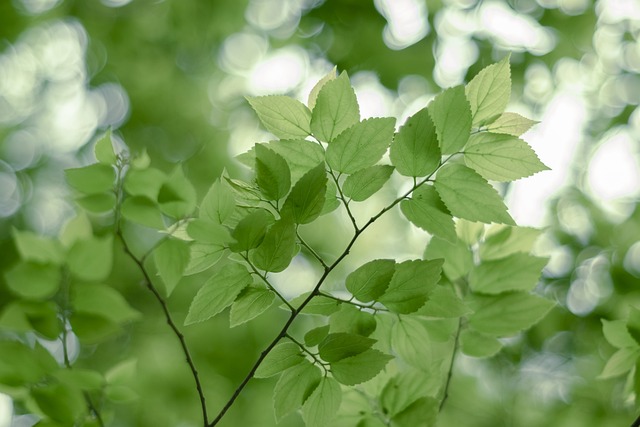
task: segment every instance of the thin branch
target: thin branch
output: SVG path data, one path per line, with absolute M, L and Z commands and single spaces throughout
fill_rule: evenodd
M 339 198 L 342 202 L 349 217 L 354 228 L 354 232 L 358 232 L 359 228 L 356 220 L 349 206 L 349 204 L 344 195 L 341 187 L 339 183 L 339 175 L 336 177 L 333 170 L 330 167 L 329 172 L 335 183 L 338 191 Z
M 329 298 L 342 303 L 348 304 L 364 309 L 370 309 L 376 311 L 381 311 L 388 312 L 389 310 L 383 307 L 376 307 L 375 302 L 368 304 L 363 304 L 355 302 L 351 299 L 347 300 L 337 297 L 329 293 L 323 292 L 321 291 L 317 294 Z
M 283 301 L 285 305 L 287 305 L 291 312 L 295 310 L 293 306 L 281 295 L 269 281 L 266 275 L 261 273 L 253 264 L 249 259 L 247 255 L 243 254 L 240 254 L 250 267 L 254 274 L 261 278 L 268 288 L 275 293 L 277 297 Z
M 327 270 L 328 266 L 324 260 L 317 253 L 311 246 L 307 244 L 301 236 L 296 227 L 296 235 L 298 239 L 300 244 L 307 249 L 318 262 Z
M 441 412 L 447 399 L 449 395 L 449 389 L 452 377 L 453 372 L 453 368 L 458 350 L 459 342 L 459 338 L 462 327 L 462 318 L 459 318 L 454 339 L 454 343 L 446 380 L 443 392 L 443 396 L 439 406 L 439 412 Z
M 293 337 L 289 334 L 288 333 L 284 336 L 293 342 L 304 352 L 308 354 L 313 358 L 315 363 L 321 365 L 326 374 L 327 370 L 328 372 L 328 368 L 326 367 L 327 363 L 323 363 L 323 361 L 317 357 L 317 355 L 312 352 L 308 349 L 307 350 L 306 346 L 298 341 Z

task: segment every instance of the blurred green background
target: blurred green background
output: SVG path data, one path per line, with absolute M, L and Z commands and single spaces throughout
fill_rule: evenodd
M 61 170 L 93 162 L 93 142 L 107 127 L 135 153 L 147 149 L 153 165 L 167 171 L 180 162 L 201 196 L 224 168 L 237 176 L 246 173 L 232 157 L 269 138 L 243 97 L 279 93 L 305 99 L 313 84 L 335 65 L 348 72 L 357 91 L 363 117 L 389 115 L 402 120 L 422 107 L 443 88 L 466 82 L 480 69 L 511 52 L 513 93 L 509 109 L 542 122 L 524 137 L 552 170 L 502 188 L 518 224 L 548 227 L 540 250 L 552 256 L 539 290 L 559 305 L 540 325 L 515 339 L 491 361 L 460 356 L 441 426 L 628 426 L 635 417 L 633 394 L 626 379 L 596 379 L 614 348 L 603 339 L 600 319 L 623 319 L 629 304 L 640 303 L 640 107 L 640 3 L 636 0 L 515 0 L 507 1 L 437 0 L 0 0 L 0 270 L 6 270 L 17 257 L 9 235 L 13 226 L 53 236 L 74 212 Z M 140 277 L 133 264 L 122 256 L 110 280 L 144 315 L 144 319 L 110 341 L 81 351 L 75 364 L 108 370 L 113 364 L 139 360 L 130 380 L 140 397 L 115 407 L 109 415 L 115 426 L 198 426 L 198 400 L 181 353 L 156 304 L 139 284 Z M 260 322 L 230 329 L 224 315 L 184 330 L 204 380 L 210 411 L 214 413 L 224 404 L 285 315 L 274 310 Z M 272 380 L 252 380 L 221 426 L 274 426 L 271 405 Z M 408 238 L 392 235 L 383 240 L 385 250 L 400 257 L 421 252 L 427 236 L 412 228 Z M 338 219 L 325 221 L 326 230 L 309 234 L 310 243 L 329 254 L 341 247 L 341 225 Z M 168 302 L 180 323 L 203 276 L 196 276 L 184 281 Z M 0 399 L 0 426 L 30 426 L 35 421 L 7 399 Z M 298 261 L 296 280 L 314 274 L 302 259 Z M 299 415 L 287 416 L 282 426 L 300 426 Z M 0 276 L 0 310 L 8 291 Z

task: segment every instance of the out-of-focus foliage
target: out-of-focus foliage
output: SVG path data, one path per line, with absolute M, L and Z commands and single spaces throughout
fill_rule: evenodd
M 636 302 L 639 271 L 638 189 L 637 142 L 640 138 L 640 6 L 632 0 L 535 0 L 492 1 L 456 0 L 255 0 L 239 1 L 16 0 L 0 2 L 0 249 L 0 271 L 8 271 L 18 257 L 10 235 L 13 226 L 53 235 L 72 211 L 61 169 L 92 163 L 94 136 L 109 125 L 137 154 L 146 150 L 153 165 L 167 172 L 179 162 L 200 196 L 224 166 L 236 170 L 229 157 L 268 137 L 259 128 L 243 96 L 278 92 L 306 96 L 311 83 L 334 66 L 348 71 L 367 110 L 362 114 L 407 116 L 442 88 L 462 83 L 484 66 L 512 51 L 513 109 L 544 122 L 526 136 L 553 170 L 544 185 L 555 190 L 567 183 L 577 186 L 563 191 L 549 208 L 549 245 L 553 258 L 540 289 L 561 304 L 541 325 L 507 344 L 501 355 L 487 363 L 463 357 L 459 362 L 465 374 L 454 378 L 443 425 L 536 425 L 581 426 L 626 425 L 634 418 L 633 389 L 623 378 L 596 379 L 615 349 L 603 339 L 601 319 L 626 319 L 629 305 Z M 142 397 L 134 404 L 123 403 L 114 416 L 123 425 L 189 425 L 198 412 L 195 393 L 181 355 L 155 304 L 143 288 L 133 292 L 139 279 L 133 264 L 116 258 L 114 272 L 107 282 L 126 292 L 145 319 L 125 336 L 89 349 L 76 364 L 106 371 L 113 360 L 139 359 L 135 379 L 126 379 Z M 229 329 L 221 318 L 191 328 L 187 335 L 214 407 L 223 404 L 265 344 L 273 316 L 262 325 Z M 272 383 L 252 381 L 247 394 L 231 411 L 225 425 L 270 425 Z M 327 223 L 334 231 L 309 235 L 310 242 L 330 253 L 341 241 L 339 225 Z M 184 315 L 199 281 L 195 280 L 178 289 L 169 302 L 173 310 Z M 529 186 L 509 187 L 513 202 L 537 196 Z M 0 276 L 0 310 L 5 309 L 7 284 Z M 616 169 L 606 168 L 607 153 L 618 153 Z M 280 425 L 299 425 L 300 420 L 290 416 Z M 404 243 L 390 242 L 390 249 L 406 250 Z M 540 212 L 545 208 L 539 203 L 526 208 Z M 395 91 L 399 101 L 390 102 Z

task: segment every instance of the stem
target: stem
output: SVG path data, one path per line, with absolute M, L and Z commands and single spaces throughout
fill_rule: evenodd
M 443 392 L 443 397 L 440 403 L 439 408 L 439 412 L 441 412 L 448 397 L 449 393 L 449 389 L 452 377 L 453 372 L 453 368 L 455 361 L 457 353 L 459 342 L 459 337 L 461 330 L 462 318 L 459 318 L 454 340 L 454 343 L 448 371 L 444 389 Z
M 308 245 L 300 235 L 296 226 L 296 235 L 298 239 L 300 244 L 308 250 L 316 260 L 318 260 L 323 267 L 327 270 L 328 266 L 325 262 L 310 245 Z
M 346 199 L 342 191 L 342 189 L 339 183 L 339 175 L 336 177 L 333 170 L 330 167 L 329 172 L 335 183 L 338 191 L 339 197 L 342 202 L 354 228 L 355 232 L 357 232 L 358 228 L 356 220 L 354 216 L 349 207 L 348 201 Z
M 208 417 L 204 392 L 199 377 L 198 372 L 188 349 L 185 338 L 173 320 L 166 302 L 155 287 L 153 285 L 150 277 L 144 266 L 143 262 L 134 255 L 127 244 L 123 235 L 119 229 L 117 234 L 122 242 L 124 251 L 136 264 L 143 275 L 145 284 L 147 288 L 153 295 L 160 305 L 166 320 L 172 331 L 179 341 L 187 363 L 194 379 L 201 406 L 204 423 L 205 427 L 208 425 Z
M 261 278 L 268 288 L 276 294 L 278 298 L 282 300 L 288 307 L 292 312 L 295 310 L 293 306 L 291 306 L 289 302 L 280 294 L 268 280 L 265 274 L 260 273 L 245 254 L 240 254 L 250 267 L 254 274 Z
M 322 362 L 322 360 L 317 358 L 316 354 L 315 354 L 306 348 L 306 346 L 298 341 L 289 334 L 284 335 L 290 340 L 296 344 L 302 351 L 310 355 L 314 360 L 315 364 L 319 364 L 323 369 L 326 373 L 328 370 L 326 366 L 327 364 Z
M 376 307 L 374 302 L 367 304 L 362 304 L 357 302 L 353 302 L 353 299 L 347 300 L 343 299 L 335 296 L 329 293 L 323 292 L 321 291 L 317 294 L 331 299 L 339 302 L 348 304 L 364 309 L 370 309 L 376 311 L 381 311 L 388 312 L 389 310 L 383 307 Z

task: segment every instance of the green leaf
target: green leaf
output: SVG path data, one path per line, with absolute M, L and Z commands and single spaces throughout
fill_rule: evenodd
M 257 249 L 251 254 L 252 260 L 256 267 L 269 272 L 281 272 L 287 268 L 296 253 L 296 240 L 295 225 L 286 219 L 280 219 L 273 224 L 267 231 L 263 241 Z
M 457 239 L 452 243 L 436 236 L 429 241 L 424 254 L 425 259 L 444 259 L 443 270 L 444 273 L 452 282 L 468 274 L 474 266 L 473 255 L 468 245 L 461 240 Z
M 86 403 L 83 395 L 81 391 L 75 388 L 70 387 L 60 383 L 51 383 L 34 387 L 30 391 L 31 396 L 42 412 L 48 417 L 55 421 L 68 426 L 75 425 L 77 419 L 79 419 L 86 410 Z
M 319 216 L 323 208 L 326 196 L 327 178 L 324 163 L 321 163 L 304 175 L 294 186 L 286 200 L 281 211 L 282 216 L 291 218 L 297 224 L 306 224 L 311 222 Z
M 613 378 L 627 373 L 634 367 L 640 355 L 640 348 L 635 347 L 633 348 L 624 348 L 620 349 L 615 353 L 613 354 L 606 364 L 602 372 L 597 378 L 604 379 Z
M 284 158 L 290 168 L 291 182 L 295 183 L 306 173 L 322 162 L 324 162 L 325 156 L 322 147 L 317 143 L 305 140 L 281 140 L 277 141 L 272 141 L 267 144 L 267 147 Z
M 485 296 L 475 295 L 469 298 L 468 304 L 476 312 L 469 317 L 469 323 L 476 331 L 498 336 L 510 336 L 529 328 L 539 321 L 555 306 L 554 302 L 535 295 L 522 292 L 514 292 L 492 296 Z
M 355 201 L 364 201 L 380 190 L 389 179 L 394 170 L 394 166 L 384 165 L 376 165 L 362 169 L 347 177 L 343 185 L 343 194 Z
M 179 166 L 174 169 L 160 189 L 158 196 L 158 201 L 161 211 L 168 216 L 179 219 L 190 215 L 196 209 L 196 192 L 191 182 L 184 174 L 182 167 Z
M 367 337 L 346 333 L 332 333 L 327 336 L 318 346 L 319 355 L 324 361 L 332 363 L 359 354 L 368 349 L 377 341 Z
M 52 375 L 61 382 L 69 386 L 83 390 L 91 391 L 94 390 L 100 390 L 105 384 L 105 380 L 102 374 L 96 371 L 88 369 L 79 369 L 74 367 L 74 370 L 66 369 L 61 369 Z
M 610 344 L 619 349 L 627 347 L 639 347 L 639 345 L 630 333 L 627 326 L 626 322 L 622 320 L 617 320 L 609 321 L 605 319 L 601 319 L 603 327 L 603 332 L 606 339 Z
M 497 116 L 503 113 L 509 101 L 511 90 L 509 55 L 499 62 L 486 67 L 477 74 L 467 85 L 465 89 L 466 96 L 469 102 L 473 119 L 473 126 L 478 126 L 485 123 L 489 123 Z
M 78 205 L 84 209 L 89 212 L 96 213 L 101 213 L 108 212 L 116 208 L 116 197 L 114 193 L 108 192 L 110 193 L 101 193 L 88 195 L 76 198 L 75 201 Z
M 227 245 L 234 241 L 228 228 L 217 223 L 204 219 L 196 219 L 190 221 L 187 225 L 186 230 L 189 237 L 200 243 L 204 243 L 216 245 Z
M 200 206 L 199 217 L 205 219 L 212 221 L 219 224 L 224 224 L 227 219 L 233 214 L 236 205 L 234 196 L 232 190 L 219 179 L 217 179 L 212 185 L 203 199 Z
M 320 215 L 324 215 L 333 211 L 339 207 L 341 203 L 337 195 L 337 187 L 333 180 L 328 180 L 325 195 L 325 201 L 322 209 Z
M 457 318 L 471 313 L 472 311 L 456 294 L 454 290 L 449 286 L 437 286 L 429 296 L 429 300 L 427 302 L 417 313 L 430 317 L 437 318 Z
M 228 246 L 234 252 L 244 252 L 257 247 L 261 244 L 266 234 L 267 228 L 273 220 L 272 214 L 263 209 L 259 209 L 252 212 L 240 221 L 232 233 L 232 237 L 236 240 Z
M 59 265 L 63 263 L 64 259 L 64 250 L 59 242 L 51 238 L 38 235 L 30 231 L 21 231 L 14 228 L 11 232 L 13 240 L 21 259 L 27 261 L 31 261 L 45 264 L 49 263 Z
M 416 400 L 401 412 L 391 419 L 391 427 L 434 426 L 437 420 L 439 411 L 439 403 L 432 397 L 426 396 Z
M 54 303 L 50 301 L 34 301 L 21 300 L 7 304 L 3 308 L 0 315 L 0 329 L 3 329 L 19 333 L 27 333 L 35 331 L 42 336 L 50 340 L 56 340 L 62 331 L 61 323 L 58 317 L 58 306 Z
M 333 378 L 327 377 L 323 377 L 316 388 L 306 401 L 302 409 L 302 417 L 307 427 L 323 427 L 328 426 L 335 417 L 340 406 L 342 398 L 342 391 L 339 384 Z
M 520 136 L 529 130 L 533 126 L 539 122 L 524 117 L 516 113 L 505 112 L 488 126 L 487 129 L 489 132 L 512 135 L 515 136 Z
M 307 362 L 299 346 L 292 342 L 284 342 L 277 345 L 269 352 L 256 371 L 254 376 L 257 378 L 268 378 L 297 365 L 303 362 Z
M 442 267 L 444 260 L 438 259 L 429 261 L 423 260 L 416 260 L 406 261 L 397 265 L 394 274 L 386 291 L 378 300 L 393 312 L 400 313 L 410 313 L 415 311 L 424 305 L 427 300 L 428 295 L 435 287 L 440 279 Z
M 426 397 L 429 393 L 429 377 L 423 372 L 413 369 L 409 369 L 399 373 L 395 376 L 389 379 L 389 380 L 380 393 L 380 402 L 384 413 L 391 417 L 401 412 L 421 397 Z
M 321 140 L 327 142 L 332 142 L 336 136 L 346 129 L 352 126 L 360 120 L 359 109 L 356 96 L 350 84 L 348 76 L 346 72 L 342 72 L 338 77 L 325 83 L 319 92 L 317 98 L 312 114 L 311 121 L 311 130 L 314 135 Z
M 82 314 L 88 314 L 104 318 L 116 324 L 122 324 L 137 320 L 141 317 L 141 313 L 131 307 L 124 297 L 116 290 L 106 285 L 99 284 L 81 283 L 74 287 L 71 297 L 71 304 L 75 313 Z
M 196 274 L 203 271 L 215 265 L 222 257 L 225 251 L 225 247 L 221 245 L 217 245 L 202 243 L 195 243 L 190 246 L 190 261 L 184 272 L 184 276 Z
M 60 271 L 60 267 L 54 265 L 31 262 L 20 262 L 4 274 L 7 286 L 13 293 L 23 298 L 30 299 L 46 299 L 54 295 L 57 291 L 60 285 L 61 276 Z
M 244 289 L 232 305 L 230 312 L 230 326 L 234 327 L 255 318 L 267 310 L 273 303 L 275 295 L 271 290 L 251 286 Z
M 460 239 L 467 244 L 471 246 L 475 245 L 480 239 L 484 233 L 485 224 L 478 222 L 473 222 L 462 219 L 459 219 L 456 223 L 456 232 Z
M 429 368 L 432 343 L 423 323 L 419 320 L 408 316 L 403 316 L 393 327 L 391 333 L 391 343 L 395 353 L 407 363 L 412 366 L 425 371 Z
M 461 85 L 447 89 L 437 96 L 428 106 L 428 110 L 435 126 L 440 147 L 441 153 L 445 155 L 456 153 L 464 147 L 468 140 L 470 135 L 472 120 L 470 107 L 464 93 L 464 89 Z
M 311 347 L 317 346 L 321 342 L 327 337 L 329 333 L 330 327 L 329 325 L 325 325 L 312 329 L 305 334 L 304 338 L 304 342 L 306 346 Z
M 472 168 L 486 179 L 497 181 L 511 181 L 530 176 L 540 171 L 549 170 L 539 159 L 531 147 L 524 141 L 514 136 L 488 133 L 479 133 L 472 136 L 464 152 L 464 158 L 466 165 Z
M 311 134 L 310 122 L 311 118 L 311 113 L 305 105 L 298 101 L 287 96 L 275 95 L 277 96 L 269 96 L 246 98 L 257 114 L 266 129 L 278 137 L 284 139 L 289 139 L 304 138 Z
M 317 82 L 312 89 L 309 94 L 307 103 L 309 108 L 313 110 L 315 106 L 318 95 L 320 91 L 324 86 L 328 82 L 337 78 L 337 68 L 335 65 L 331 71 L 330 71 Z
M 385 292 L 394 274 L 396 266 L 395 261 L 391 259 L 378 259 L 366 263 L 359 267 L 347 276 L 345 283 L 348 290 L 361 302 L 369 302 L 377 299 Z
M 115 165 L 117 158 L 112 144 L 111 135 L 112 134 L 111 129 L 108 129 L 106 133 L 101 137 L 99 138 L 94 147 L 94 152 L 97 159 L 99 163 L 107 165 Z
M 171 294 L 182 277 L 186 268 L 190 261 L 189 257 L 190 253 L 189 244 L 182 240 L 169 237 L 154 250 L 153 255 L 158 274 L 164 282 L 167 296 Z
M 214 316 L 233 303 L 242 290 L 252 283 L 252 278 L 245 266 L 235 263 L 230 263 L 219 269 L 200 289 L 194 298 L 191 304 L 185 321 L 185 325 L 202 322 Z
M 416 177 L 426 176 L 435 171 L 440 164 L 441 156 L 436 130 L 427 108 L 423 108 L 407 120 L 396 135 L 390 149 L 390 157 L 391 161 L 401 175 Z
M 68 184 L 75 189 L 82 193 L 91 194 L 102 193 L 114 189 L 116 175 L 113 167 L 103 164 L 98 163 L 79 168 L 66 169 L 65 173 Z
M 368 381 L 376 376 L 383 370 L 386 364 L 394 357 L 383 353 L 375 349 L 367 349 L 361 353 L 340 360 L 336 362 L 331 363 L 331 372 L 336 380 L 345 385 L 356 385 Z
M 375 316 L 369 312 L 360 310 L 351 304 L 343 304 L 340 310 L 334 313 L 330 317 L 330 332 L 333 333 L 343 332 L 365 336 L 369 336 L 375 331 L 377 324 Z
M 496 294 L 507 291 L 530 291 L 535 287 L 540 277 L 542 270 L 547 263 L 549 259 L 537 257 L 522 253 L 516 253 L 500 259 L 482 262 L 479 266 L 472 270 L 469 276 L 469 286 L 475 292 L 491 294 Z
M 270 200 L 277 201 L 284 197 L 288 192 L 291 186 L 291 177 L 289 167 L 287 163 L 283 157 L 261 144 L 255 144 L 256 160 L 255 166 L 256 174 L 256 181 L 265 196 Z
M 134 154 L 130 161 L 130 166 L 134 169 L 140 170 L 148 168 L 151 162 L 151 160 L 147 152 L 146 146 L 141 151 Z
M 59 234 L 59 240 L 65 248 L 69 248 L 78 240 L 90 238 L 93 234 L 93 231 L 91 223 L 86 213 L 81 211 L 77 212 L 75 217 L 71 218 L 63 227 Z
M 455 226 L 452 217 L 436 191 L 432 186 L 423 185 L 414 191 L 411 199 L 403 200 L 400 204 L 400 208 L 405 217 L 416 226 L 432 234 L 451 242 L 455 242 L 456 238 Z
M 367 167 L 372 166 L 379 161 L 387 150 L 393 138 L 395 122 L 394 118 L 371 118 L 355 124 L 347 129 L 335 138 L 333 142 L 327 147 L 326 156 L 326 161 L 331 168 L 342 173 L 351 174 Z
M 542 230 L 526 227 L 499 225 L 495 224 L 489 228 L 485 240 L 481 246 L 479 251 L 480 257 L 484 260 L 496 259 L 504 257 L 514 253 L 524 252 L 526 253 L 531 251 L 535 243 L 542 233 Z
M 317 387 L 321 380 L 322 376 L 319 368 L 315 366 L 306 360 L 283 372 L 278 381 L 274 389 L 274 406 L 276 421 L 279 422 L 284 416 L 301 407 L 307 399 Z
M 252 206 L 257 206 L 263 203 L 263 198 L 257 186 L 244 182 L 244 181 L 232 179 L 224 175 L 224 184 L 229 187 L 238 207 L 244 208 Z M 233 219 L 235 217 L 231 216 L 229 217 Z
M 58 369 L 57 363 L 48 351 L 43 348 L 40 344 L 36 344 L 35 348 L 31 348 L 19 342 L 4 340 L 0 342 L 0 353 L 2 356 L 0 359 L 0 384 L 11 386 L 22 386 L 26 384 L 39 382 L 45 375 Z
M 493 336 L 485 334 L 469 329 L 464 329 L 460 335 L 460 343 L 462 352 L 469 356 L 480 358 L 492 357 L 502 349 L 503 345 L 498 339 Z
M 341 302 L 334 299 L 319 295 L 312 298 L 310 302 L 306 305 L 302 311 L 305 314 L 316 314 L 328 316 L 340 310 Z M 302 303 L 308 297 L 310 293 L 306 292 L 291 300 L 290 303 L 293 307 L 299 307 Z
M 162 215 L 156 203 L 144 196 L 136 196 L 132 197 L 126 198 L 121 207 L 122 216 L 129 221 L 149 227 L 157 229 L 164 229 L 165 227 Z
M 76 241 L 69 251 L 67 257 L 67 261 L 70 273 L 81 280 L 94 281 L 99 281 L 104 280 L 110 275 L 113 263 L 113 237 L 109 235 L 102 238 L 96 237 Z
M 124 179 L 124 189 L 130 196 L 143 196 L 153 201 L 157 201 L 160 190 L 167 177 L 166 173 L 154 168 L 138 170 L 134 169 L 128 171 Z
M 483 178 L 473 170 L 460 164 L 449 164 L 442 167 L 436 176 L 435 187 L 446 206 L 454 216 L 472 221 L 478 221 L 486 223 L 495 222 L 516 225 L 508 213 L 502 199 L 495 189 Z

